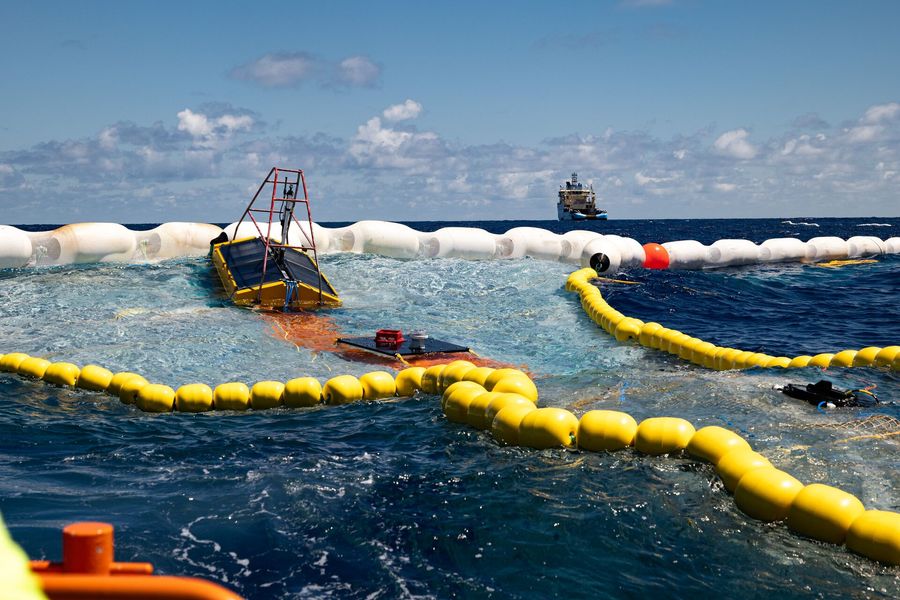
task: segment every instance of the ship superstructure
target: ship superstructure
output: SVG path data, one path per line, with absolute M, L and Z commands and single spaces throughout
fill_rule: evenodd
M 607 211 L 596 208 L 596 196 L 592 186 L 583 184 L 578 181 L 577 173 L 573 172 L 570 180 L 560 187 L 557 206 L 559 220 L 607 220 Z

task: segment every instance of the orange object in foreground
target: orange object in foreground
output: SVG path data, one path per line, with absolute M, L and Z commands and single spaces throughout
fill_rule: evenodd
M 118 599 L 123 600 L 240 600 L 239 596 L 219 585 L 200 579 L 188 577 L 152 576 L 153 566 L 148 563 L 118 563 L 113 561 L 114 543 L 114 530 L 111 524 L 97 522 L 81 522 L 66 526 L 63 531 L 63 562 L 31 561 L 31 569 L 39 577 L 44 593 L 52 600 Z
M 113 561 L 113 526 L 107 523 L 95 522 L 80 522 L 66 526 L 63 530 L 63 572 L 70 573 L 108 575 Z
M 241 600 L 239 596 L 219 585 L 197 578 L 181 577 L 132 575 L 110 576 L 63 574 L 57 575 L 39 574 L 44 593 L 52 600 L 80 600 L 103 599 L 134 600 Z

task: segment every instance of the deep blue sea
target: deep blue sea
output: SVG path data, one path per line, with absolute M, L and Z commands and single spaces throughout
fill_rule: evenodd
M 711 467 L 684 457 L 646 457 L 629 450 L 606 454 L 500 447 L 487 434 L 445 421 L 433 395 L 313 409 L 154 415 L 142 413 L 109 396 L 58 388 L 0 373 L 0 509 L 13 535 L 33 559 L 61 557 L 60 527 L 77 520 L 104 520 L 116 525 L 116 559 L 151 561 L 159 572 L 217 579 L 249 598 L 699 598 L 714 594 L 740 598 L 900 598 L 900 571 L 741 514 Z M 562 289 L 572 265 L 537 261 L 396 260 L 372 255 L 326 255 L 320 263 L 346 304 L 326 316 L 346 335 L 368 335 L 380 327 L 424 328 L 434 336 L 469 345 L 486 357 L 525 367 L 534 374 L 543 405 L 567 407 L 579 414 L 594 408 L 622 409 L 637 418 L 678 415 L 700 427 L 713 424 L 733 428 L 774 463 L 806 483 L 824 482 L 854 493 L 870 508 L 900 511 L 900 434 L 900 394 L 900 374 L 882 369 L 709 372 L 640 346 L 618 343 L 588 320 L 575 296 Z M 228 305 L 206 258 L 190 258 L 143 265 L 101 264 L 0 271 L 0 353 L 13 351 L 134 372 L 173 387 L 192 382 L 217 383 L 363 373 L 377 367 L 348 361 L 336 354 L 299 348 L 275 335 L 258 313 Z M 836 269 L 796 264 L 688 272 L 631 271 L 623 275 L 640 285 L 605 285 L 602 293 L 619 310 L 720 344 L 790 355 L 900 344 L 900 255 Z M 900 218 L 685 220 L 677 221 L 407 223 L 423 232 L 446 226 L 477 226 L 498 233 L 523 224 L 557 231 L 584 228 L 633 237 L 642 243 L 689 239 L 710 243 L 719 238 L 900 236 Z M 814 382 L 824 376 L 843 386 L 875 385 L 883 406 L 825 411 L 781 395 L 773 385 Z

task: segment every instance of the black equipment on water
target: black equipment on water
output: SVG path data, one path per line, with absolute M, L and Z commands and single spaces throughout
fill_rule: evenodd
M 779 390 L 791 397 L 803 400 L 815 406 L 836 407 L 847 407 L 870 406 L 881 403 L 876 395 L 867 389 L 844 390 L 833 386 L 832 382 L 825 380 L 821 380 L 814 384 L 803 385 L 787 384 Z

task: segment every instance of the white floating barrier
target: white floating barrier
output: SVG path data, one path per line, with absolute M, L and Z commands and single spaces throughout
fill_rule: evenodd
M 847 240 L 848 250 L 848 257 L 853 258 L 868 257 L 882 255 L 886 253 L 885 243 L 880 239 L 874 236 L 853 236 Z
M 590 267 L 595 269 L 599 273 L 615 273 L 620 269 L 622 258 L 618 247 L 613 240 L 607 239 L 607 236 L 602 236 L 591 241 L 583 247 L 581 258 L 581 263 L 583 267 Z M 591 264 L 592 258 L 599 254 L 604 255 L 609 263 Z
M 602 235 L 592 231 L 580 230 L 573 230 L 562 234 L 562 237 L 568 241 L 571 245 L 571 249 L 568 258 L 562 260 L 565 262 L 580 263 L 583 250 L 585 245 L 594 239 L 601 238 Z
M 608 240 L 613 242 L 618 249 L 621 259 L 621 268 L 629 268 L 643 265 L 645 258 L 645 253 L 641 244 L 634 239 L 615 235 L 604 235 L 603 237 Z
M 471 260 L 482 260 L 495 258 L 497 254 L 497 238 L 502 236 L 496 236 L 480 229 L 474 228 L 446 227 L 431 233 L 422 233 L 420 239 L 423 257 L 432 258 L 459 258 Z
M 237 221 L 226 226 L 223 231 L 231 241 L 239 239 L 254 237 L 259 237 L 260 231 L 252 221 L 246 220 L 238 225 Z M 273 224 L 271 235 L 272 240 L 280 240 L 280 229 Z M 266 235 L 268 227 L 267 223 L 260 225 L 262 234 Z
M 761 243 L 759 247 L 769 252 L 764 256 L 761 252 L 761 262 L 796 262 L 805 260 L 813 257 L 809 254 L 814 253 L 814 249 L 810 247 L 804 242 L 796 238 L 772 238 Z
M 148 231 L 136 232 L 136 248 L 134 254 L 136 260 L 157 260 L 188 256 L 201 256 L 209 252 L 209 243 L 221 234 L 223 230 L 217 226 L 208 224 L 199 223 L 169 222 Z
M 312 231 L 310 232 L 309 224 L 305 221 L 300 221 L 298 227 L 297 223 L 292 223 L 288 233 L 288 244 L 310 247 L 313 240 L 318 251 L 330 248 L 332 241 L 331 230 L 321 226 L 316 223 L 312 223 Z
M 647 261 L 644 247 L 634 239 L 616 235 L 603 235 L 593 231 L 575 230 L 559 235 L 540 228 L 518 226 L 499 236 L 477 228 L 446 227 L 432 233 L 420 232 L 399 223 L 379 221 L 361 221 L 349 226 L 332 229 L 313 223 L 311 232 L 307 221 L 291 224 L 287 241 L 294 245 L 309 246 L 313 234 L 319 255 L 337 252 L 369 253 L 403 259 L 451 257 L 478 260 L 532 257 L 536 259 L 588 265 L 591 257 L 599 252 L 610 258 L 607 273 L 642 265 Z M 194 223 L 167 223 L 149 231 L 133 231 L 114 223 L 84 223 L 67 225 L 52 231 L 26 232 L 11 226 L 0 225 L 0 268 L 112 261 L 137 262 L 206 254 L 210 242 L 223 231 L 232 239 L 257 236 L 261 233 L 251 221 L 244 221 L 239 228 L 234 222 L 223 230 L 213 225 Z M 847 240 L 836 237 L 816 237 L 807 242 L 794 238 L 776 238 L 767 240 L 758 245 L 744 239 L 721 239 L 707 247 L 694 239 L 661 243 L 667 257 L 657 268 L 695 269 L 789 261 L 822 261 L 900 253 L 900 236 L 882 240 L 874 236 L 855 236 Z M 270 235 L 276 240 L 280 239 L 280 228 L 274 225 Z
M 722 239 L 712 243 L 707 252 L 707 267 L 721 267 L 754 264 L 764 261 L 761 256 L 760 247 L 748 240 L 742 239 Z M 771 253 L 766 248 L 765 253 L 767 259 Z
M 5 225 L 0 225 L 0 268 L 15 268 L 27 265 L 31 258 L 33 251 L 32 242 L 27 233 L 14 227 Z
M 838 237 L 816 237 L 809 240 L 807 244 L 814 249 L 814 253 L 811 257 L 812 260 L 819 261 L 826 261 L 838 259 L 847 259 L 849 252 L 849 248 L 846 241 Z
M 132 259 L 136 245 L 135 233 L 122 225 L 111 223 L 77 223 L 63 226 L 53 231 L 47 243 L 47 253 L 37 259 L 36 264 L 80 264 L 98 262 L 117 262 L 128 261 Z
M 669 268 L 674 269 L 700 269 L 707 265 L 708 259 L 708 247 L 695 240 L 680 240 L 661 244 L 667 252 L 669 256 Z
M 341 235 L 340 245 L 344 251 L 359 253 L 369 253 L 396 258 L 409 259 L 417 257 L 420 253 L 420 234 L 408 226 L 392 222 L 376 221 L 360 221 L 344 229 Z
M 497 242 L 499 255 L 503 258 L 521 258 L 527 255 L 538 260 L 557 261 L 566 259 L 572 253 L 572 243 L 563 237 L 543 229 L 530 227 L 519 227 L 508 230 Z

